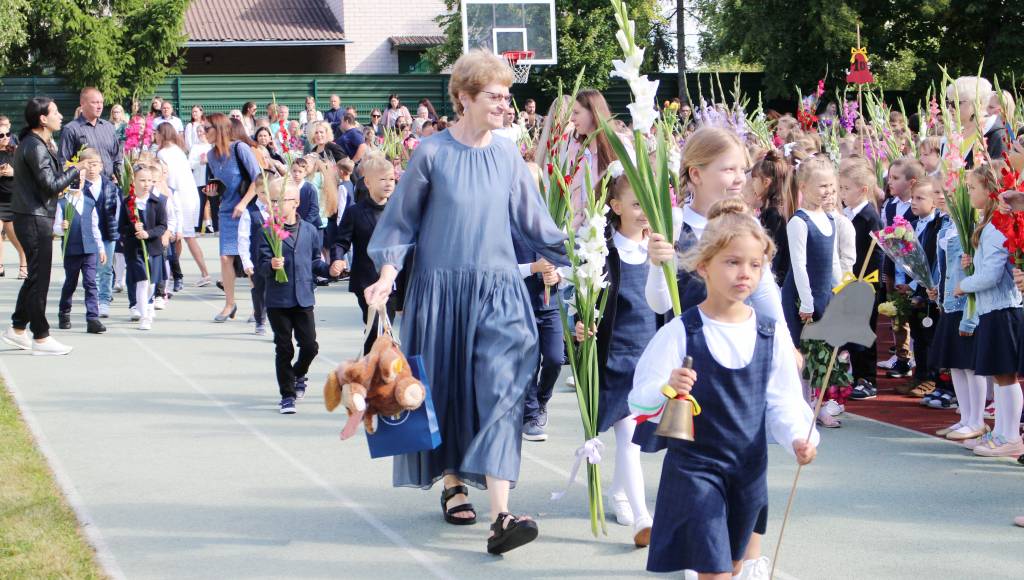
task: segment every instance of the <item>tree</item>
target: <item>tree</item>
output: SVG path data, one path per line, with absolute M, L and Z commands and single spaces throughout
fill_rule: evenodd
M 842 85 L 844 69 L 849 65 L 850 48 L 856 44 L 856 26 L 861 23 L 862 45 L 867 47 L 875 76 L 881 86 L 890 89 L 905 89 L 919 95 L 941 75 L 937 65 L 945 65 L 954 76 L 976 74 L 980 63 L 984 60 L 983 74 L 991 78 L 995 73 L 1007 79 L 1014 72 L 1024 71 L 1024 2 L 1005 0 L 768 0 L 761 2 L 738 0 L 695 0 L 695 9 L 704 23 L 706 32 L 701 39 L 702 57 L 714 60 L 737 58 L 744 62 L 764 64 L 767 97 L 792 95 L 794 83 L 808 92 L 828 67 L 829 86 Z
M 186 39 L 183 31 L 184 14 L 189 0 L 12 0 L 24 4 L 27 23 L 24 34 L 6 48 L 0 39 L 0 65 L 10 61 L 9 73 L 32 75 L 55 74 L 62 76 L 74 87 L 97 86 L 112 102 L 152 92 L 165 76 L 179 71 L 183 44 Z
M 569 85 L 585 67 L 583 86 L 604 89 L 608 84 L 612 58 L 621 59 L 621 49 L 614 37 L 615 28 L 612 8 L 608 0 L 576 0 L 572 2 L 556 1 L 556 18 L 558 65 L 540 67 L 531 74 L 531 82 L 545 92 L 552 92 L 557 88 L 559 80 Z M 660 69 L 662 65 L 674 63 L 675 58 L 669 37 L 669 24 L 662 14 L 658 0 L 626 0 L 631 16 L 637 22 L 637 34 L 648 48 L 643 69 L 654 72 Z M 447 11 L 435 19 L 444 32 L 446 42 L 427 51 L 426 58 L 436 70 L 442 70 L 453 64 L 462 53 L 462 38 L 460 4 L 458 0 L 445 0 Z
M 0 4 L 0 28 L 0 76 L 4 76 L 12 61 L 18 61 L 13 56 L 12 48 L 23 44 L 27 38 L 27 24 L 28 0 L 3 0 Z

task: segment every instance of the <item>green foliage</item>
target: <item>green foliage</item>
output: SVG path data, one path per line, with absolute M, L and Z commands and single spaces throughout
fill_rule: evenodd
M 26 40 L 28 36 L 27 28 L 28 24 L 27 14 L 28 10 L 28 0 L 1 0 L 0 5 L 0 42 L 0 76 L 4 76 L 12 62 L 18 62 L 19 60 L 12 50 L 13 47 L 21 46 Z
M 11 64 L 5 73 L 33 75 L 42 74 L 58 74 L 66 78 L 72 87 L 97 86 L 111 102 L 152 92 L 164 77 L 180 70 L 179 59 L 185 39 L 183 29 L 186 0 L 6 0 L 22 4 L 27 21 L 24 33 L 8 46 L 3 43 L 4 33 L 0 33 L 0 68 L 5 61 Z
M 953 75 L 976 74 L 978 63 L 984 61 L 984 75 L 1024 70 L 1024 2 L 1000 0 L 776 0 L 753 2 L 747 0 L 696 0 L 693 7 L 706 29 L 700 42 L 705 61 L 734 61 L 763 64 L 766 75 L 766 97 L 786 97 L 793 86 L 810 87 L 829 70 L 826 82 L 830 87 L 841 84 L 850 61 L 850 48 L 856 45 L 857 23 L 861 24 L 861 45 L 867 48 L 876 81 L 888 89 L 906 89 L 922 94 L 931 83 L 941 78 L 937 64 L 946 64 Z
M 611 5 L 608 0 L 576 0 L 572 2 L 556 1 L 556 24 L 558 65 L 536 68 L 531 74 L 531 82 L 546 92 L 556 93 L 559 80 L 574 78 L 585 68 L 582 86 L 603 89 L 609 84 L 612 58 L 621 59 L 621 50 L 614 36 L 616 28 Z M 626 0 L 630 15 L 637 23 L 637 34 L 643 41 L 639 43 L 647 47 L 643 71 L 656 72 L 662 65 L 674 63 L 675 54 L 670 41 L 669 23 L 662 15 L 658 0 Z M 427 50 L 426 57 L 437 72 L 453 64 L 462 53 L 462 31 L 458 0 L 445 0 L 447 11 L 435 18 L 447 38 L 445 43 Z

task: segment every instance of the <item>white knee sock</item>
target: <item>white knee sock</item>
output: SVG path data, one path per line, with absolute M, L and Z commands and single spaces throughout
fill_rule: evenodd
M 1024 408 L 1024 394 L 1017 382 L 1007 385 L 995 385 L 996 413 L 996 423 L 995 434 L 1002 437 L 1007 441 L 1014 442 L 1020 438 L 1020 423 L 1021 413 Z
M 970 401 L 969 405 L 970 409 L 969 414 L 965 414 L 961 411 L 961 423 L 969 427 L 973 430 L 981 429 L 984 425 L 984 411 L 986 404 L 987 389 L 988 381 L 986 377 L 975 374 L 973 370 L 964 370 L 968 380 L 968 397 Z
M 147 281 L 143 280 L 135 284 L 136 307 L 140 314 L 144 318 L 152 318 L 151 309 L 154 307 L 150 303 L 150 289 L 151 285 Z
M 970 409 L 971 401 L 969 395 L 969 379 L 966 373 L 963 369 L 950 369 L 954 392 L 958 402 L 961 420 L 957 423 L 963 426 L 967 425 L 967 419 L 970 415 Z
M 650 514 L 646 505 L 645 490 L 640 458 L 640 447 L 631 441 L 636 427 L 636 420 L 631 417 L 627 417 L 615 423 L 614 428 L 616 439 L 616 452 L 615 479 L 619 484 L 621 490 L 625 492 L 634 516 L 634 521 L 650 520 Z

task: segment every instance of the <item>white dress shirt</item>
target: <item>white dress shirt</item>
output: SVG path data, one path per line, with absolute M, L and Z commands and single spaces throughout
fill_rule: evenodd
M 755 310 L 778 321 L 784 320 L 780 292 L 770 268 L 770 263 L 766 262 L 762 272 L 761 280 L 747 301 Z M 652 267 L 649 271 L 645 292 L 648 304 L 656 313 L 663 314 L 671 310 L 672 302 L 662 267 Z M 688 224 L 699 241 L 707 225 L 707 219 L 687 206 L 683 209 L 673 208 L 674 239 L 679 239 L 683 223 Z
M 791 442 L 806 439 L 814 420 L 812 410 L 803 398 L 803 391 L 788 330 L 783 321 L 777 321 L 775 327 L 772 364 L 766 388 L 766 427 L 770 440 L 780 443 L 787 452 L 794 455 Z M 667 384 L 672 370 L 682 367 L 687 348 L 687 331 L 682 320 L 677 317 L 661 328 L 647 346 L 636 367 L 633 388 L 628 398 L 631 411 L 637 414 L 652 414 L 667 400 L 660 390 Z M 730 369 L 738 369 L 749 365 L 753 358 L 757 336 L 756 317 L 751 309 L 750 317 L 741 323 L 729 323 L 713 320 L 700 311 L 703 327 L 702 331 L 711 354 L 718 363 Z M 695 368 L 697 379 L 693 392 L 694 397 L 700 402 L 701 382 L 701 368 Z M 821 439 L 815 429 L 810 439 L 816 446 Z M 649 419 L 655 423 L 660 416 Z
M 97 211 L 94 205 L 92 210 L 91 225 L 91 233 L 97 248 L 97 254 L 101 253 L 105 253 L 102 237 L 99 228 Z M 84 207 L 84 194 L 80 193 L 76 195 L 69 195 L 68 198 L 71 202 L 75 210 L 77 216 L 71 219 L 81 219 L 81 215 Z M 52 230 L 54 235 L 63 237 L 64 233 L 63 226 L 64 214 L 61 210 L 55 213 Z

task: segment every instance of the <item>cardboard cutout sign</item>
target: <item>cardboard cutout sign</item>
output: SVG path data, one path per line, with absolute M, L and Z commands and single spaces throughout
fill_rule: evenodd
M 833 347 L 838 348 L 845 344 L 852 343 L 869 347 L 874 343 L 876 337 L 870 326 L 870 319 L 874 305 L 875 292 L 872 285 L 859 278 L 845 285 L 831 300 L 821 318 L 804 326 L 800 336 L 802 340 L 823 340 Z
M 870 65 L 867 58 L 867 52 L 866 48 L 859 47 L 855 48 L 851 48 L 851 64 L 846 79 L 848 83 L 859 84 L 868 84 L 874 81 L 873 76 L 870 70 Z

